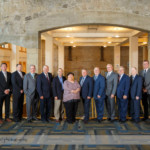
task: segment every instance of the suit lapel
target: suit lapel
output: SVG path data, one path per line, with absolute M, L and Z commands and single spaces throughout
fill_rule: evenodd
M 6 82 L 3 72 L 1 70 L 1 75 L 3 79 L 4 82 L 6 83 Z
M 119 84 L 122 82 L 125 77 L 124 73 L 121 79 L 120 78 Z
M 137 75 L 136 75 L 132 84 L 133 85 L 137 77 Z
M 87 81 L 88 75 L 87 77 L 86 75 L 86 79 L 84 81 L 82 87 Z

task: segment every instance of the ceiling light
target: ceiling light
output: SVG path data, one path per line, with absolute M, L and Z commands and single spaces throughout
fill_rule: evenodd
M 76 45 L 73 45 L 73 47 L 76 47 Z
M 121 36 L 117 35 L 115 37 L 117 38 Z
M 109 42 L 109 44 L 113 42 L 109 41 L 108 44 Z
M 70 43 L 74 43 L 72 40 Z
M 70 37 L 70 35 L 66 35 L 66 37 Z
M 147 42 L 143 42 L 143 44 L 147 44 Z
M 107 47 L 105 44 L 104 47 Z

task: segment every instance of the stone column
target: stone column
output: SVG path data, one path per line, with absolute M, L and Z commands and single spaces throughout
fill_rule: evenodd
M 117 71 L 120 65 L 120 46 L 114 46 L 114 70 Z
M 138 37 L 136 36 L 132 37 L 130 37 L 129 40 L 129 74 L 131 74 L 131 69 L 132 67 L 136 67 L 138 71 Z
M 148 49 L 148 59 L 150 63 L 150 32 L 148 32 L 148 47 L 147 45 Z
M 10 67 L 11 72 L 14 72 L 16 69 L 16 64 L 20 63 L 19 62 L 19 51 L 20 47 L 12 44 L 11 58 L 11 69 Z
M 148 55 L 146 46 L 143 46 L 143 61 L 148 59 Z
M 45 65 L 48 65 L 49 66 L 49 70 L 53 75 L 53 61 L 54 63 L 53 56 L 53 37 L 46 33 L 42 35 L 45 37 Z
M 62 68 L 64 71 L 64 46 L 62 45 L 58 45 L 58 68 Z

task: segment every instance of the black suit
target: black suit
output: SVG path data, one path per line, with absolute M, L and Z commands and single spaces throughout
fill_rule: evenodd
M 0 119 L 2 119 L 2 112 L 3 102 L 5 99 L 5 119 L 9 118 L 10 105 L 11 87 L 12 89 L 11 84 L 11 73 L 9 72 L 7 72 L 7 82 L 2 71 L 0 73 Z M 7 89 L 9 89 L 10 91 L 8 95 L 7 95 L 3 92 Z
M 62 86 L 58 77 L 57 75 L 53 80 L 53 96 L 56 97 L 57 96 L 59 100 L 62 100 L 63 97 L 63 93 Z M 63 75 L 63 83 L 66 79 Z
M 25 74 L 23 71 L 22 74 L 23 77 L 21 77 L 21 75 L 17 72 L 19 71 L 16 71 L 12 73 L 12 79 L 11 77 L 13 89 L 13 116 L 14 120 L 20 120 L 22 119 L 23 109 L 24 97 L 24 93 L 19 92 L 22 90 L 23 90 L 23 78 Z

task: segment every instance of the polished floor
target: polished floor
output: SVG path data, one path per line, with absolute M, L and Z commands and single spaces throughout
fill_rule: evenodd
M 150 145 L 119 145 L 112 144 L 114 145 L 105 145 L 101 144 L 99 145 L 89 144 L 77 145 L 69 143 L 68 145 L 58 144 L 60 143 L 56 144 L 44 144 L 39 145 L 34 143 L 30 145 L 19 145 L 7 144 L 7 141 L 6 143 L 2 145 L 1 141 L 1 137 L 4 137 L 8 135 L 10 136 L 14 135 L 15 136 L 19 135 L 24 136 L 32 135 L 33 136 L 40 136 L 38 137 L 45 135 L 52 136 L 56 136 L 55 141 L 57 140 L 56 138 L 60 139 L 63 138 L 63 135 L 69 135 L 71 138 L 71 135 L 75 136 L 79 136 L 81 138 L 80 136 L 83 136 L 92 135 L 92 139 L 98 135 L 102 136 L 107 135 L 129 135 L 127 136 L 136 135 L 150 135 L 150 121 L 145 122 L 141 122 L 137 124 L 128 120 L 126 123 L 121 123 L 118 121 L 116 121 L 112 123 L 106 120 L 105 120 L 101 123 L 99 123 L 95 120 L 90 120 L 89 124 L 84 124 L 81 120 L 77 120 L 74 124 L 68 124 L 67 122 L 63 121 L 61 123 L 57 123 L 53 120 L 49 123 L 43 123 L 40 121 L 35 121 L 31 123 L 27 123 L 27 122 L 28 121 L 24 120 L 23 121 L 18 123 L 12 122 L 10 123 L 6 122 L 1 125 L 0 126 L 0 150 L 10 150 L 8 149 L 20 150 L 24 149 L 31 150 L 76 150 L 96 150 L 100 149 L 105 150 L 148 150 L 150 149 Z

